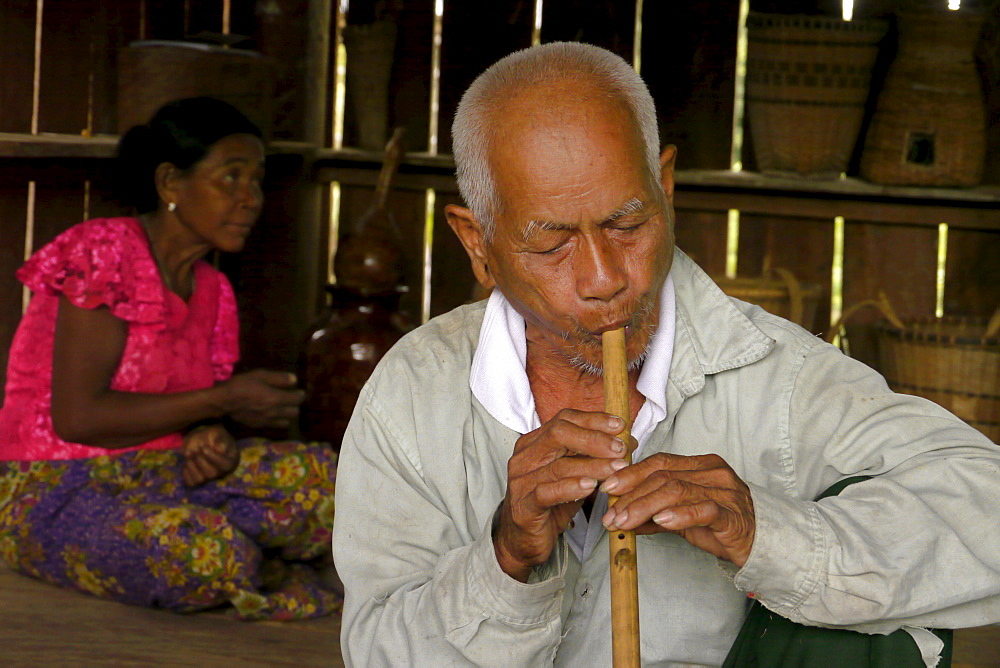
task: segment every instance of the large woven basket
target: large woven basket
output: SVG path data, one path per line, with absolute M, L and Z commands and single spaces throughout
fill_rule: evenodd
M 746 93 L 748 119 L 759 172 L 789 174 L 819 178 L 836 178 L 846 170 L 860 131 L 879 43 L 888 28 L 886 22 L 873 20 L 844 21 L 839 19 L 818 16 L 767 14 L 750 12 L 747 20 L 748 50 Z
M 861 176 L 874 183 L 892 185 L 975 187 L 981 180 L 986 152 L 986 112 L 979 74 L 972 54 L 983 20 L 983 14 L 969 11 L 948 11 L 943 9 L 936 12 L 899 12 L 900 49 L 887 74 L 867 136 L 860 166 Z
M 862 301 L 845 310 L 839 321 L 828 331 L 827 340 L 831 340 L 851 316 L 862 308 L 876 307 L 889 322 L 879 322 L 875 328 L 880 360 L 880 369 L 893 391 L 924 397 L 939 404 L 984 434 L 996 443 L 1000 443 L 1000 307 L 989 320 L 959 317 L 900 319 L 883 292 L 878 299 Z
M 790 271 L 779 268 L 774 270 L 775 277 L 766 276 L 750 278 L 742 277 L 733 278 L 713 277 L 713 279 L 727 295 L 754 304 L 775 315 L 792 321 L 809 330 L 814 324 L 818 305 L 822 294 L 822 288 L 818 285 L 799 282 Z
M 147 123 L 155 112 L 164 104 L 177 99 L 205 95 L 221 99 L 235 106 L 259 127 L 267 140 L 270 136 L 277 64 L 272 59 L 253 51 L 195 43 L 152 40 L 134 42 L 120 52 L 118 82 L 118 128 L 121 133 L 135 125 Z
M 1000 334 L 987 335 L 987 321 L 957 318 L 905 320 L 905 330 L 888 323 L 880 323 L 876 328 L 883 374 L 894 391 L 925 397 L 941 405 L 983 433 L 994 442 L 1000 443 Z

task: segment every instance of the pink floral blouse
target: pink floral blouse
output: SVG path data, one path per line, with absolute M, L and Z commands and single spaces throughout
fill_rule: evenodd
M 63 441 L 54 433 L 51 417 L 52 356 L 59 297 L 64 294 L 75 306 L 86 308 L 108 307 L 112 314 L 128 323 L 128 334 L 122 358 L 111 384 L 111 390 L 163 394 L 201 389 L 228 378 L 239 355 L 237 309 L 232 287 L 224 275 L 201 260 L 194 267 L 195 288 L 188 303 L 169 290 L 161 279 L 140 222 L 133 218 L 92 219 L 74 226 L 34 254 L 16 275 L 34 294 L 15 335 L 9 357 L 5 402 L 0 412 L 0 460 L 53 460 L 87 458 L 125 450 L 111 450 Z M 128 449 L 165 449 L 180 446 L 181 435 L 177 432 Z

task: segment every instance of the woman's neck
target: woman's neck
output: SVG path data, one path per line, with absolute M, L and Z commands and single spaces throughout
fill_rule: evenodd
M 191 243 L 189 236 L 181 230 L 172 229 L 172 224 L 157 213 L 140 215 L 139 220 L 146 232 L 152 256 L 159 270 L 162 279 L 169 290 L 186 300 L 190 297 L 193 291 L 193 267 L 195 262 L 205 256 L 210 250 L 208 246 Z

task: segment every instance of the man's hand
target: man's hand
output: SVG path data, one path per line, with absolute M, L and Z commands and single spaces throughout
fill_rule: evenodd
M 619 472 L 605 480 L 600 490 L 620 497 L 601 520 L 609 530 L 634 529 L 638 535 L 668 531 L 678 534 L 693 545 L 742 568 L 750 553 L 755 535 L 755 516 L 749 488 L 723 459 L 717 455 L 685 456 L 658 453 Z
M 603 413 L 564 409 L 538 429 L 519 438 L 509 461 L 507 491 L 493 536 L 496 557 L 501 568 L 512 577 L 525 583 L 532 568 L 547 561 L 554 547 L 559 534 L 565 530 L 587 496 L 591 494 L 600 482 L 627 465 L 623 458 L 626 445 L 615 436 L 623 430 L 622 419 Z
M 184 460 L 182 475 L 184 484 L 189 487 L 195 487 L 211 480 L 226 476 L 234 470 L 239 462 L 239 452 L 232 437 L 222 425 L 210 425 L 196 428 L 184 436 L 181 449 Z

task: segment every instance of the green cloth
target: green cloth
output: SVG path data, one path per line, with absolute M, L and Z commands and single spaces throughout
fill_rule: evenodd
M 867 667 L 892 668 L 923 668 L 924 664 L 916 644 L 908 632 L 901 629 L 889 635 L 870 635 L 848 630 L 806 626 L 786 619 L 766 608 L 755 601 L 724 663 L 722 668 L 863 668 Z M 944 643 L 939 668 L 950 668 L 954 633 L 950 629 L 931 629 Z M 868 478 L 861 476 L 840 481 L 820 495 L 816 500 L 837 495 L 849 485 Z

